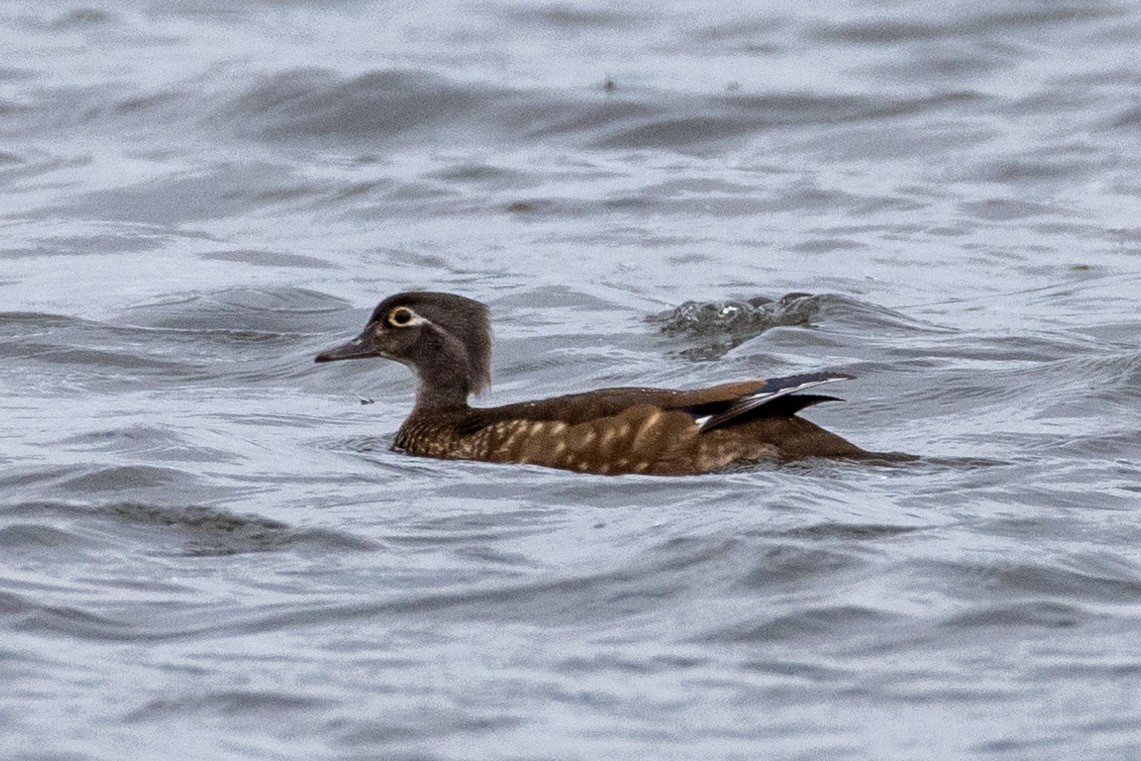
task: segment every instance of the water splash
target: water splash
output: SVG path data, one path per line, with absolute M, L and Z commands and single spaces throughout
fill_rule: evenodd
M 668 336 L 677 336 L 693 340 L 699 344 L 678 352 L 681 356 L 694 360 L 710 360 L 719 358 L 737 346 L 777 326 L 809 326 L 820 314 L 825 296 L 793 292 L 775 300 L 761 296 L 742 301 L 685 302 L 677 307 L 649 316 L 647 320 L 660 326 L 660 332 Z

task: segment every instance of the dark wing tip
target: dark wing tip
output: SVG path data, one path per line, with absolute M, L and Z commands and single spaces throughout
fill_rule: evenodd
M 793 387 L 804 386 L 831 381 L 852 380 L 857 376 L 841 372 L 818 372 L 780 377 L 767 380 L 765 386 L 758 392 L 767 393 Z
M 810 388 L 832 382 L 853 379 L 849 374 L 832 372 L 823 372 L 782 377 L 773 379 L 757 392 L 734 401 L 724 410 L 710 417 L 702 423 L 700 430 L 704 432 L 732 422 L 742 422 L 753 417 L 768 415 L 792 415 L 801 409 L 820 402 L 839 400 L 835 397 L 799 393 Z

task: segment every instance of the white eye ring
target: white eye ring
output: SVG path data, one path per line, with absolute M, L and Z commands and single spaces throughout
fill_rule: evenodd
M 394 327 L 408 327 L 421 324 L 426 321 L 410 309 L 406 307 L 395 307 L 388 315 L 387 322 Z

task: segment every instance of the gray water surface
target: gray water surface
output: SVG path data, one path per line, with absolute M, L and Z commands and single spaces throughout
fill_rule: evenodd
M 1141 757 L 1141 42 L 1141 6 L 1128 2 L 734 4 L 360 2 L 7 3 L 0 11 L 0 550 L 0 758 L 617 759 L 1125 759 Z M 409 287 L 454 291 L 490 303 L 497 337 L 491 404 L 617 385 L 691 386 L 828 369 L 859 376 L 806 416 L 869 449 L 915 452 L 919 462 L 893 465 L 810 461 L 687 478 L 585 476 L 545 469 L 416 459 L 388 450 L 415 388 L 405 368 L 378 360 L 315 366 L 312 355 L 357 333 L 376 301 Z

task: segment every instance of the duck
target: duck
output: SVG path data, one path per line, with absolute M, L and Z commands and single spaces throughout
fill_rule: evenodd
M 492 340 L 488 306 L 479 301 L 449 292 L 413 291 L 393 295 L 379 302 L 359 336 L 315 356 L 316 363 L 378 357 L 402 363 L 411 369 L 416 381 L 415 405 L 395 436 L 391 449 L 420 457 L 540 466 L 601 475 L 695 475 L 765 461 L 790 461 L 808 457 L 867 458 L 875 455 L 801 417 L 798 412 L 817 403 L 843 400 L 806 390 L 854 378 L 842 372 L 818 372 L 766 379 L 743 380 L 692 390 L 637 387 L 608 388 L 493 407 L 470 407 L 469 398 L 485 390 L 490 382 Z

